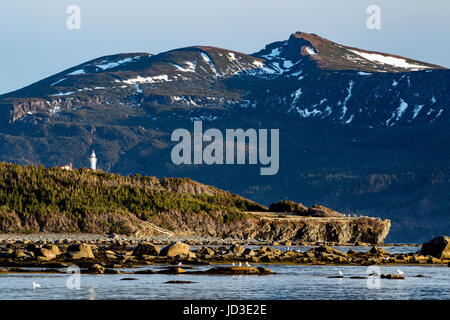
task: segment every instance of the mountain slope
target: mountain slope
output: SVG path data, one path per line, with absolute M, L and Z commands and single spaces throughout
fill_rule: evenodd
M 418 241 L 448 230 L 450 171 L 449 167 L 450 153 L 445 146 L 450 142 L 450 71 L 442 67 L 389 54 L 368 51 L 337 44 L 316 35 L 297 32 L 284 41 L 274 42 L 255 54 L 246 54 L 219 48 L 198 46 L 178 49 L 158 54 L 135 53 L 106 56 L 79 65 L 19 90 L 0 96 L 0 160 L 13 161 L 26 164 L 62 165 L 71 162 L 77 167 L 86 166 L 89 154 L 95 148 L 102 169 L 125 174 L 138 173 L 162 176 L 179 176 L 188 177 L 241 194 L 266 205 L 280 199 L 290 199 L 310 205 L 320 203 L 345 212 L 393 218 L 391 241 Z M 280 128 L 280 171 L 276 176 L 260 177 L 258 166 L 176 166 L 171 163 L 171 132 L 178 128 L 192 129 L 193 120 L 203 120 L 203 128 Z

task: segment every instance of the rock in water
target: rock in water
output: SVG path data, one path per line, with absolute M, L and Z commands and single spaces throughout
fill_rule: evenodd
M 237 244 L 230 246 L 230 251 L 237 256 L 238 256 L 242 255 L 245 250 L 244 247 L 238 244 Z
M 203 255 L 208 255 L 213 256 L 215 253 L 213 249 L 208 247 L 205 247 L 201 249 L 199 253 Z
M 157 256 L 161 253 L 159 247 L 149 242 L 144 241 L 139 244 L 133 251 L 132 255 L 141 258 L 145 255 Z
M 216 267 L 205 271 L 197 272 L 200 274 L 211 274 L 222 275 L 220 274 L 227 275 L 264 275 L 275 274 L 275 272 L 263 267 L 254 267 L 243 266 L 239 267 Z
M 76 244 L 72 245 L 67 248 L 67 253 L 70 258 L 75 259 L 79 259 L 86 258 L 91 259 L 95 258 L 90 245 L 83 243 L 79 244 Z
M 379 277 L 382 279 L 394 279 L 401 280 L 405 279 L 405 277 L 401 275 L 393 274 L 383 274 Z
M 439 259 L 450 259 L 450 237 L 446 236 L 440 236 L 422 245 L 422 248 L 420 253 L 423 255 L 430 255 Z
M 105 268 L 99 264 L 94 264 L 90 269 L 89 267 L 89 271 L 90 273 L 99 274 L 104 274 L 105 272 Z
M 385 255 L 387 253 L 384 249 L 375 247 L 371 247 L 373 248 L 369 251 L 370 254 L 375 255 Z
M 42 258 L 46 260 L 50 260 L 55 259 L 57 255 L 50 249 L 42 248 L 35 250 L 35 255 L 38 257 Z
M 173 257 L 178 256 L 186 256 L 189 254 L 190 248 L 187 244 L 179 242 L 176 242 L 162 249 L 160 253 L 161 256 Z

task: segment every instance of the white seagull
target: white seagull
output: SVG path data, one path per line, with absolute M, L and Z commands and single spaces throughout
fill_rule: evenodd
M 239 267 L 243 266 L 242 265 L 240 261 L 239 263 Z
M 232 264 L 233 268 L 235 265 L 234 261 Z
M 33 290 L 35 290 L 37 288 L 41 287 L 41 285 L 35 282 L 33 282 Z
M 247 267 L 248 267 L 252 266 L 247 262 L 245 263 Z
M 405 275 L 404 274 L 404 272 L 399 269 L 397 269 L 397 274 L 401 276 Z
M 182 266 L 182 262 L 180 262 L 179 261 L 178 266 Z
M 339 276 L 342 277 L 344 276 L 341 270 L 339 270 Z

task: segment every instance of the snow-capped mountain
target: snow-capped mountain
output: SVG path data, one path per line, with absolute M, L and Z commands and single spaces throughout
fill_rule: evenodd
M 297 32 L 284 41 L 273 42 L 255 54 L 246 54 L 220 48 L 201 46 L 183 48 L 157 54 L 131 53 L 105 56 L 78 65 L 16 91 L 0 96 L 0 160 L 56 166 L 72 162 L 75 167 L 84 167 L 93 148 L 99 159 L 98 168 L 123 174 L 136 173 L 163 176 L 185 176 L 240 194 L 264 204 L 284 198 L 309 204 L 320 203 L 343 211 L 393 219 L 392 239 L 405 241 L 432 238 L 431 232 L 442 229 L 442 233 L 450 227 L 448 218 L 450 178 L 450 151 L 446 147 L 450 142 L 450 69 L 390 54 L 370 51 L 341 45 L 312 34 Z M 171 132 L 177 128 L 191 129 L 193 120 L 203 120 L 203 128 L 280 128 L 280 169 L 278 175 L 269 178 L 260 176 L 251 166 L 175 166 L 170 162 Z
M 287 114 L 305 118 L 327 119 L 344 124 L 364 124 L 374 126 L 393 126 L 398 124 L 427 123 L 449 120 L 449 99 L 447 94 L 450 84 L 449 71 L 442 67 L 393 55 L 354 48 L 341 45 L 312 34 L 297 32 L 287 40 L 270 44 L 262 50 L 252 55 L 211 47 L 189 47 L 154 55 L 146 53 L 123 54 L 101 57 L 74 67 L 22 89 L 0 97 L 2 117 L 11 123 L 36 114 L 54 115 L 60 112 L 94 102 L 123 104 L 135 107 L 157 103 L 178 106 L 226 106 L 263 108 L 273 106 Z M 207 119 L 219 116 L 205 110 Z M 271 88 L 261 90 L 265 85 Z

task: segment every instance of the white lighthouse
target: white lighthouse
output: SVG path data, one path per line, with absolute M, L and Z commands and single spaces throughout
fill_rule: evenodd
M 96 170 L 96 166 L 97 160 L 96 155 L 94 149 L 90 157 L 90 165 L 92 170 Z

